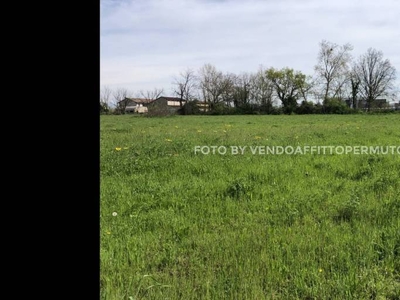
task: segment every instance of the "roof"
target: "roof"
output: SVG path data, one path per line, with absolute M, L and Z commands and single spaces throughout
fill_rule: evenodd
M 118 102 L 126 101 L 130 101 L 134 102 L 138 104 L 149 103 L 151 102 L 151 99 L 143 98 L 129 98 L 127 97 L 123 100 L 122 100 Z
M 177 97 L 171 97 L 162 96 L 158 97 L 158 98 L 153 101 L 155 101 L 159 99 L 166 99 L 168 101 L 181 101 L 181 98 Z M 187 101 L 183 99 L 182 99 L 182 101 Z

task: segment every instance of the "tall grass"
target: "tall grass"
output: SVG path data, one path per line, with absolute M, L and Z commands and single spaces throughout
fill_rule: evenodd
M 104 299 L 400 299 L 400 155 L 315 155 L 252 155 L 249 151 L 242 155 L 211 155 L 194 154 L 195 146 L 210 145 L 239 146 L 370 145 L 400 145 L 400 121 L 397 115 L 310 115 L 304 116 L 181 116 L 162 118 L 147 118 L 128 116 L 100 116 L 100 296 Z

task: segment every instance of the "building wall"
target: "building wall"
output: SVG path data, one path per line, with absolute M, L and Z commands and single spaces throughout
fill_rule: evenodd
M 164 98 L 160 98 L 150 104 L 149 107 L 149 111 L 156 109 L 158 110 L 170 112 L 168 113 L 176 113 L 180 108 L 180 106 L 179 105 L 175 106 L 171 106 L 167 104 L 180 104 L 178 103 L 174 103 L 177 101 L 168 101 L 168 100 Z

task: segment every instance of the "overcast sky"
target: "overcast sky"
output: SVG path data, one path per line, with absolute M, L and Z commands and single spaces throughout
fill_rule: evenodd
M 278 1 L 266 0 L 140 0 L 100 0 L 100 88 L 106 86 L 114 90 L 120 88 L 128 89 L 133 96 L 141 90 L 150 90 L 163 87 L 165 96 L 173 96 L 173 80 L 189 67 L 196 71 L 208 62 L 221 71 L 238 74 L 245 72 L 256 72 L 260 66 L 280 68 L 289 67 L 309 75 L 313 75 L 319 49 L 319 43 L 324 40 L 341 45 L 349 43 L 355 47 L 351 54 L 357 58 L 371 47 L 381 51 L 397 70 L 397 86 L 400 80 L 400 0 L 333 0 L 329 1 L 313 0 L 282 0 Z

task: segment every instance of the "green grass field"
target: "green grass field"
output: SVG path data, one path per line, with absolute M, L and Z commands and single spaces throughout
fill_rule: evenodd
M 231 146 L 356 146 L 400 146 L 400 115 L 382 115 L 226 116 L 180 116 L 161 118 L 151 118 L 132 116 L 100 116 L 100 299 L 348 299 L 400 299 L 400 155 L 396 152 L 392 154 L 336 154 L 272 155 L 252 154 L 250 150 L 238 156 L 230 153 Z M 194 153 L 195 146 L 224 146 L 229 150 L 226 155 Z

